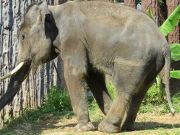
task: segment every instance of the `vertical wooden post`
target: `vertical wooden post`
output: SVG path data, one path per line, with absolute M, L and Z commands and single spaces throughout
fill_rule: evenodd
M 169 43 L 179 43 L 180 41 L 180 28 L 178 25 L 173 32 L 172 32 L 168 35 L 168 39 Z M 180 3 L 180 1 L 178 0 L 167 0 L 168 15 L 169 16 Z

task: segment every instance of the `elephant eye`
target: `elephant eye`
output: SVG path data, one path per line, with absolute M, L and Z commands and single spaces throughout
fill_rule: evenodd
M 22 35 L 22 40 L 26 39 L 25 38 L 25 35 L 23 33 Z

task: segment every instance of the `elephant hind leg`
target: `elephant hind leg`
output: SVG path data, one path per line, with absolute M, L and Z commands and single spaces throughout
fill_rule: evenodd
M 89 71 L 87 78 L 87 82 L 90 89 L 93 94 L 94 98 L 96 99 L 97 103 L 101 110 L 104 114 L 108 114 L 107 113 L 110 108 L 110 106 L 112 102 L 110 96 L 106 87 L 104 74 L 100 73 L 101 72 L 90 70 L 92 71 Z
M 141 82 L 144 78 L 143 71 L 144 71 L 144 67 L 143 65 L 137 66 L 125 66 L 116 64 L 114 67 L 115 68 L 114 71 L 113 80 L 117 90 L 117 96 L 113 102 L 113 103 L 105 119 L 99 124 L 98 129 L 99 130 L 105 132 L 119 132 L 122 128 L 126 120 L 128 115 L 128 111 L 130 107 L 132 101 L 132 97 L 133 95 L 141 84 Z
M 134 124 L 137 114 L 138 111 L 142 101 L 149 87 L 150 87 L 154 80 L 154 77 L 152 78 L 153 73 L 147 77 L 144 81 L 142 86 L 138 89 L 137 88 L 138 93 L 137 93 L 132 96 L 132 100 L 130 104 L 129 111 L 128 109 L 127 117 L 123 126 L 122 129 L 123 130 L 127 131 L 134 130 Z
M 136 91 L 136 92 L 132 97 L 132 101 L 129 108 L 127 117 L 124 125 L 123 126 L 123 130 L 134 130 L 134 124 L 137 114 L 138 111 L 142 101 L 147 91 L 154 81 L 157 75 L 163 66 L 163 64 L 165 63 L 161 62 L 160 63 L 158 66 L 154 64 L 156 62 L 152 62 L 152 64 L 153 65 L 147 66 L 152 68 L 146 68 L 148 69 L 144 71 L 149 73 L 147 75 L 144 79 L 144 81 L 142 81 L 142 83 L 141 87 L 139 87 Z

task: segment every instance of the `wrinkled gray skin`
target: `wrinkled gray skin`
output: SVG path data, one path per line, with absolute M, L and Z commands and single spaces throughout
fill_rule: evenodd
M 169 76 L 169 51 L 166 39 L 161 35 L 157 26 L 149 17 L 142 13 L 130 8 L 109 3 L 97 2 L 70 2 L 57 6 L 51 6 L 47 7 L 47 3 L 44 2 L 40 4 L 31 6 L 25 15 L 24 20 L 20 28 L 19 37 L 19 54 L 18 58 L 19 62 L 26 61 L 25 67 L 23 66 L 18 73 L 12 76 L 8 89 L 8 94 L 0 99 L 0 109 L 10 102 L 18 90 L 22 82 L 32 68 L 37 68 L 37 65 L 50 61 L 60 54 L 64 63 L 64 75 L 71 99 L 73 110 L 77 117 L 78 123 L 75 128 L 82 131 L 94 130 L 94 127 L 89 119 L 87 100 L 87 89 L 90 88 L 101 110 L 106 116 L 102 122 L 98 126 L 98 131 L 109 132 L 118 132 L 122 130 L 127 130 L 132 128 L 140 105 L 147 90 L 166 62 L 166 66 L 167 96 L 169 105 L 172 112 L 173 110 L 171 105 L 168 80 Z M 114 84 L 117 90 L 117 97 L 111 102 L 105 83 L 105 74 L 108 74 L 112 76 Z M 21 70 L 24 74 L 20 74 Z

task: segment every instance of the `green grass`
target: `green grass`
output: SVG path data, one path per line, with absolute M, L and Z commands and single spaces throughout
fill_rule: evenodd
M 57 87 L 53 87 L 51 88 L 46 100 L 44 100 L 43 104 L 42 102 L 42 106 L 37 108 L 38 109 L 27 109 L 23 110 L 23 111 L 22 115 L 18 118 L 12 119 L 8 119 L 10 120 L 5 121 L 5 130 L 6 130 L 12 127 L 18 123 L 25 123 L 27 122 L 34 123 L 38 121 L 46 115 L 49 114 L 56 116 L 65 117 L 71 117 L 72 115 L 73 114 L 69 96 L 66 90 L 62 89 L 58 89 Z

